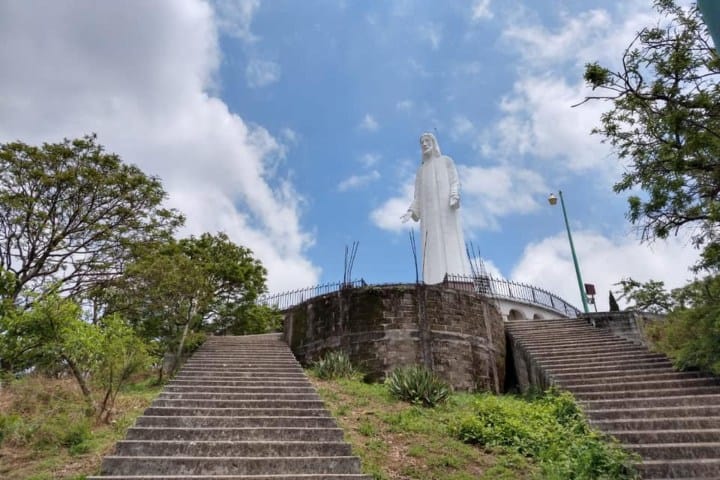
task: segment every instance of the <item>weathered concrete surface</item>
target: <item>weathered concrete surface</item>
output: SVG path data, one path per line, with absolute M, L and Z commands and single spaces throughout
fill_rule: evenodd
M 607 330 L 618 336 L 633 342 L 641 344 L 649 348 L 652 344 L 652 340 L 648 334 L 648 326 L 655 323 L 664 321 L 666 315 L 656 314 L 645 312 L 624 311 L 620 312 L 605 312 L 582 314 L 580 317 L 585 319 L 596 328 Z
M 417 285 L 411 284 L 367 287 L 347 289 L 311 299 L 286 311 L 284 327 L 285 338 L 300 362 L 307 364 L 320 358 L 326 351 L 339 349 L 346 352 L 354 364 L 359 366 L 373 380 L 382 379 L 396 367 L 423 363 L 458 390 L 486 390 L 500 392 L 504 386 L 506 345 L 503 321 L 499 312 L 485 297 L 440 285 Z

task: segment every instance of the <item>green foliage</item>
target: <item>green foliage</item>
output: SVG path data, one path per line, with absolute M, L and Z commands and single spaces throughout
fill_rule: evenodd
M 397 398 L 415 404 L 422 405 L 428 407 L 433 407 L 445 401 L 450 394 L 450 387 L 436 375 L 423 366 L 416 365 L 396 368 L 387 378 L 385 382 L 391 394 Z
M 570 393 L 550 393 L 532 400 L 514 397 L 480 396 L 475 403 L 473 414 L 457 421 L 452 428 L 453 433 L 465 442 L 507 449 L 535 459 L 541 466 L 545 478 L 558 479 L 572 478 L 579 480 L 637 478 L 631 467 L 631 459 L 619 446 L 608 443 L 597 433 L 589 427 Z
M 623 67 L 617 72 L 595 63 L 586 64 L 584 79 L 596 93 L 584 101 L 608 101 L 612 108 L 601 116 L 601 125 L 592 131 L 612 146 L 619 157 L 626 160 L 627 168 L 613 189 L 618 193 L 642 190 L 643 195 L 630 195 L 628 199 L 628 219 L 640 228 L 643 240 L 668 237 L 682 229 L 691 232 L 696 246 L 704 251 L 697 267 L 714 270 L 720 267 L 720 241 L 717 227 L 720 220 L 720 176 L 716 175 L 720 167 L 720 62 L 696 6 L 685 8 L 670 0 L 655 0 L 655 6 L 661 18 L 640 31 L 625 51 L 619 64 Z
M 656 347 L 671 357 L 679 369 L 698 369 L 720 375 L 720 275 L 692 282 L 684 288 L 673 291 L 677 305 L 668 315 L 665 321 L 654 325 L 649 329 L 649 333 Z
M 674 307 L 675 301 L 672 294 L 665 289 L 664 282 L 651 280 L 644 283 L 639 282 L 631 278 L 626 278 L 617 283 L 620 287 L 619 298 L 625 300 L 630 303 L 628 310 L 645 311 L 653 313 L 666 313 Z
M 329 379 L 350 378 L 356 373 L 347 354 L 342 351 L 329 351 L 319 360 L 313 364 L 313 370 L 318 377 L 322 379 Z
M 60 291 L 76 294 L 117 275 L 131 243 L 167 237 L 184 220 L 177 212 L 161 208 L 165 193 L 158 179 L 146 176 L 138 167 L 123 164 L 117 155 L 105 152 L 93 134 L 81 138 L 53 144 L 46 143 L 38 147 L 19 142 L 0 144 L 0 257 L 4 270 L 14 273 L 15 281 L 11 296 L 15 300 L 22 291 L 44 292 L 50 284 L 57 285 Z

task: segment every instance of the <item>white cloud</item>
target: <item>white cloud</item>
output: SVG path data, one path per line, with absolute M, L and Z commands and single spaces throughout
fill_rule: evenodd
M 658 241 L 652 244 L 640 244 L 634 237 L 610 238 L 591 231 L 573 231 L 573 238 L 584 283 L 590 283 L 596 286 L 598 310 L 608 310 L 608 291 L 618 289 L 613 285 L 625 277 L 631 277 L 639 281 L 662 280 L 669 289 L 683 285 L 692 277 L 687 268 L 697 261 L 697 251 L 685 240 L 675 237 L 667 241 Z M 560 232 L 553 236 L 527 245 L 520 260 L 511 273 L 511 279 L 548 289 L 581 309 L 582 304 L 566 232 Z
M 373 170 L 367 174 L 359 175 L 353 175 L 344 180 L 339 183 L 338 187 L 338 191 L 343 192 L 354 189 L 358 189 L 370 183 L 379 179 L 380 175 L 377 170 Z
M 398 101 L 396 104 L 396 109 L 402 111 L 408 111 L 412 110 L 414 103 L 412 100 L 406 99 L 404 100 Z
M 280 65 L 274 62 L 265 60 L 254 59 L 249 61 L 248 65 L 246 67 L 246 81 L 251 88 L 262 87 L 269 85 L 276 82 L 280 79 L 281 71 Z
M 410 180 L 400 188 L 400 194 L 389 199 L 370 213 L 370 219 L 376 226 L 384 230 L 395 232 L 399 232 L 410 228 L 415 224 L 411 221 L 404 224 L 401 222 L 400 217 L 405 214 L 413 199 L 414 183 Z
M 458 173 L 461 180 L 461 210 L 463 227 L 493 230 L 499 229 L 499 218 L 510 215 L 525 214 L 535 211 L 540 205 L 537 199 L 545 197 L 549 189 L 540 175 L 530 170 L 498 166 L 486 168 L 474 166 L 458 165 Z M 414 188 L 413 178 L 404 183 L 400 194 L 390 198 L 371 212 L 371 219 L 376 226 L 382 229 L 395 232 L 402 231 L 405 227 L 398 218 L 404 214 L 412 200 Z
M 490 0 L 475 0 L 472 5 L 471 19 L 475 22 L 482 20 L 492 19 L 494 15 L 490 9 Z
M 421 38 L 430 44 L 431 48 L 434 50 L 438 49 L 442 40 L 442 27 L 435 23 L 428 23 L 417 27 Z
M 499 218 L 511 215 L 531 213 L 541 207 L 537 199 L 543 198 L 549 189 L 541 175 L 530 170 L 506 166 L 483 167 L 458 165 L 459 176 L 462 180 L 463 223 L 465 227 L 495 230 L 499 229 Z
M 249 125 L 219 99 L 207 94 L 219 63 L 217 18 L 207 3 L 190 0 L 176 0 L 147 4 L 139 1 L 132 8 L 112 2 L 91 3 L 79 2 L 48 3 L 24 2 L 0 4 L 0 111 L 0 141 L 20 139 L 32 144 L 97 132 L 100 142 L 127 161 L 161 178 L 169 194 L 168 203 L 188 215 L 183 235 L 225 231 L 233 240 L 252 249 L 269 271 L 269 289 L 282 290 L 317 283 L 320 271 L 305 256 L 306 249 L 313 243 L 313 236 L 301 226 L 300 217 L 304 202 L 287 179 L 273 173 L 286 148 L 261 127 Z
M 363 130 L 373 132 L 378 130 L 379 126 L 378 122 L 374 118 L 374 117 L 368 113 L 365 115 L 360 123 L 359 128 Z
M 253 16 L 260 6 L 260 0 L 213 0 L 213 4 L 216 15 L 215 21 L 220 30 L 225 34 L 236 37 L 248 42 L 253 42 L 258 39 L 250 30 Z
M 454 140 L 456 140 L 474 132 L 475 128 L 474 124 L 466 117 L 462 115 L 458 115 L 453 118 L 451 126 L 450 135 Z
M 380 159 L 382 158 L 380 154 L 374 153 L 365 153 L 359 159 L 362 164 L 367 168 L 372 167 L 377 164 Z

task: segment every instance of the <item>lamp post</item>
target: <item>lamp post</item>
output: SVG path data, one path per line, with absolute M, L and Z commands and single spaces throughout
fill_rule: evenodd
M 575 269 L 578 285 L 580 291 L 584 312 L 589 313 L 588 304 L 578 262 L 570 229 L 565 206 L 562 191 L 558 191 L 559 195 L 565 224 L 567 230 L 568 238 L 570 246 Z M 552 207 L 557 204 L 557 197 L 551 193 L 548 198 L 548 201 Z

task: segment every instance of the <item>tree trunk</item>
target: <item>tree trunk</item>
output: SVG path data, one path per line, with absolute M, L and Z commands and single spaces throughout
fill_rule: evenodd
M 189 327 L 195 312 L 195 307 L 194 302 L 191 302 L 188 313 L 187 320 L 184 327 L 180 342 L 179 342 L 176 354 L 174 365 L 172 372 L 174 374 L 179 367 L 181 361 L 181 357 L 184 345 L 189 329 Z
M 89 408 L 91 408 L 93 413 L 97 412 L 97 407 L 92 397 L 92 393 L 88 386 L 88 385 L 80 370 L 75 363 L 71 359 L 64 355 L 63 354 L 62 358 L 67 363 L 80 387 L 84 398 Z

